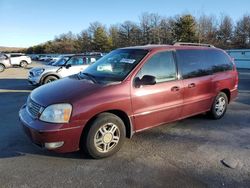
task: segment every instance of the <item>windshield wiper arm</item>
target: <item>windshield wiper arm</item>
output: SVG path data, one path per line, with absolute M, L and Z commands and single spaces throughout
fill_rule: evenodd
M 82 72 L 81 71 L 80 75 L 83 74 L 87 76 L 89 79 L 90 77 L 90 79 L 93 83 L 97 83 L 97 80 L 94 78 L 96 77 L 88 73 Z

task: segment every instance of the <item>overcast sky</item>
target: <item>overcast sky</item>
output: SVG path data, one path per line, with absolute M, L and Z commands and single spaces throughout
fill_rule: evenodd
M 214 15 L 220 18 L 222 14 L 231 16 L 234 21 L 236 21 L 243 15 L 249 13 L 250 9 L 250 0 L 228 1 L 230 0 L 153 0 L 126 0 L 122 1 L 116 0 L 54 0 L 0 0 L 0 17 L 1 21 L 0 32 L 0 46 L 19 47 L 27 47 L 51 40 L 57 35 L 71 31 L 74 33 L 78 33 L 89 26 L 90 22 L 98 21 L 108 26 L 112 24 L 116 24 L 128 20 L 138 22 L 139 20 L 139 16 L 144 12 L 157 13 L 162 16 L 174 16 L 178 14 L 189 13 L 197 17 L 203 14 L 210 15 Z

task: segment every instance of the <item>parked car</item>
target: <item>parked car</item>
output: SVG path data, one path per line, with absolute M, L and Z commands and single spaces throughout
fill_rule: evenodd
M 53 58 L 51 58 L 53 59 L 46 64 L 47 65 L 51 65 L 60 63 L 61 64 L 60 62 L 63 61 L 64 63 L 73 55 L 61 55 Z
M 7 55 L 0 53 L 0 72 L 3 72 L 6 68 L 10 68 L 12 66 L 10 62 L 10 59 Z
M 107 157 L 117 152 L 121 147 L 125 137 L 131 138 L 133 134 L 157 126 L 206 112 L 214 119 L 219 119 L 223 117 L 227 109 L 228 103 L 236 98 L 238 91 L 238 74 L 232 59 L 222 50 L 208 45 L 179 43 L 175 45 L 152 45 L 124 48 L 113 51 L 77 75 L 72 76 L 43 86 L 36 89 L 30 94 L 25 105 L 20 109 L 19 116 L 25 131 L 34 143 L 41 147 L 58 152 L 70 152 L 82 149 L 94 158 L 100 158 Z
M 10 53 L 12 54 L 7 54 L 8 57 L 9 55 L 10 61 L 12 66 L 20 66 L 24 68 L 28 66 L 32 62 L 30 57 L 25 55 L 26 54 L 18 53 Z
M 51 57 L 46 55 L 40 55 L 39 59 L 37 60 L 42 61 L 47 61 L 51 59 Z
M 34 54 L 30 54 L 29 56 L 31 59 L 32 60 L 38 61 L 37 60 L 39 59 L 39 55 Z
M 29 75 L 28 80 L 30 84 L 35 85 L 39 85 L 46 84 L 53 81 L 78 73 L 86 68 L 91 64 L 101 57 L 102 56 L 90 56 L 82 55 L 78 54 L 80 55 L 66 56 L 65 56 L 51 65 L 47 65 L 47 66 L 33 68 L 29 71 Z

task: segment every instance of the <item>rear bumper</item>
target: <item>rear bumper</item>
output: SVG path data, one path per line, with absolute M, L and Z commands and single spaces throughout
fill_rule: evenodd
M 61 153 L 71 152 L 79 150 L 80 142 L 81 137 L 83 128 L 82 124 L 81 124 L 77 126 L 75 125 L 81 122 L 64 124 L 51 124 L 47 123 L 37 120 L 32 119 L 24 107 L 23 106 L 19 112 L 19 116 L 21 123 L 22 129 L 23 129 L 25 133 L 33 143 L 41 148 L 52 150 L 56 152 Z M 59 147 L 51 148 L 48 147 L 48 144 L 52 144 L 55 143 L 63 143 Z

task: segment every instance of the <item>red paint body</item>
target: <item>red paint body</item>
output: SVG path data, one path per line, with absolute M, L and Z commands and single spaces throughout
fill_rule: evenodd
M 126 124 L 127 136 L 131 137 L 134 132 L 136 132 L 170 122 L 178 120 L 204 112 L 209 111 L 216 96 L 220 91 L 225 90 L 229 92 L 231 102 L 237 95 L 238 75 L 236 69 L 211 75 L 187 79 L 181 79 L 138 88 L 135 88 L 133 82 L 135 76 L 146 61 L 153 55 L 161 51 L 174 51 L 178 49 L 208 49 L 203 47 L 171 46 L 145 46 L 141 47 L 135 47 L 149 50 L 148 54 L 132 71 L 121 83 L 110 85 L 101 85 L 89 83 L 85 81 L 69 78 L 63 79 L 36 89 L 32 92 L 30 97 L 36 102 L 45 106 L 58 103 L 72 103 L 73 109 L 69 123 L 59 124 L 46 123 L 36 119 L 31 118 L 24 106 L 20 111 L 19 116 L 25 131 L 33 142 L 41 146 L 46 142 L 51 142 L 64 141 L 64 145 L 56 150 L 58 152 L 69 152 L 78 150 L 80 146 L 80 140 L 86 124 L 93 118 L 100 113 L 109 111 L 118 114 L 123 114 L 129 120 Z

